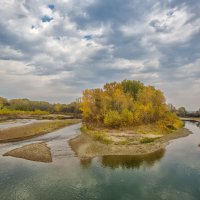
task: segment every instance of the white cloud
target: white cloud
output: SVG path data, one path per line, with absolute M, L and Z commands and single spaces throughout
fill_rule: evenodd
M 108 1 L 88 0 L 83 1 L 79 0 L 74 0 L 54 1 L 55 9 L 48 8 L 49 1 L 31 0 L 27 1 L 19 0 L 0 0 L 0 7 L 0 89 L 1 95 L 8 97 L 22 96 L 37 99 L 43 99 L 53 101 L 70 101 L 81 95 L 81 90 L 85 88 L 92 88 L 96 86 L 103 85 L 105 82 L 127 78 L 139 79 L 147 84 L 153 84 L 162 89 L 175 104 L 182 105 L 182 93 L 176 93 L 176 90 L 183 91 L 185 86 L 183 81 L 192 86 L 190 92 L 199 97 L 198 88 L 199 61 L 200 57 L 198 44 L 200 40 L 198 36 L 199 28 L 199 15 L 194 9 L 193 13 L 188 3 L 171 5 L 166 3 L 149 0 L 144 3 L 133 0 L 129 0 L 127 4 L 122 3 L 111 0 L 108 6 Z M 191 107 L 199 107 L 199 103 L 186 97 L 188 106 L 190 101 L 192 103 Z M 41 22 L 44 16 L 52 18 L 52 20 Z M 182 58 L 181 56 L 183 49 L 188 53 Z M 174 90 L 169 84 L 173 84 Z M 109 8 L 114 10 L 105 10 Z M 186 80 L 188 76 L 190 80 Z

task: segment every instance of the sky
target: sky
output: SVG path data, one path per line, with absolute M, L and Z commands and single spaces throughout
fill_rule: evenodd
M 119 81 L 126 79 L 138 80 L 147 85 L 152 85 L 164 92 L 167 103 L 171 103 L 177 107 L 184 106 L 190 110 L 196 110 L 200 108 L 200 0 L 194 0 L 112 0 L 57 0 L 53 1 L 43 0 L 0 0 L 0 95 L 9 99 L 14 98 L 28 98 L 34 100 L 43 100 L 53 102 L 69 103 L 79 97 L 84 89 L 102 87 L 106 82 Z

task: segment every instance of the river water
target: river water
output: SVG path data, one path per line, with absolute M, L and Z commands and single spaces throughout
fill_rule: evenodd
M 106 156 L 92 159 L 79 160 L 68 145 L 67 141 L 79 133 L 80 124 L 70 126 L 40 137 L 25 141 L 0 145 L 0 200 L 88 200 L 92 199 L 105 200 L 194 200 L 200 200 L 200 147 L 197 146 L 200 144 L 200 128 L 194 123 L 187 122 L 186 127 L 194 133 L 186 137 L 174 140 L 167 146 L 166 150 L 161 150 L 148 156 Z M 53 163 L 42 163 L 24 160 L 19 158 L 7 157 L 1 157 L 2 154 L 12 149 L 31 143 L 45 141 L 51 148 L 53 159 Z

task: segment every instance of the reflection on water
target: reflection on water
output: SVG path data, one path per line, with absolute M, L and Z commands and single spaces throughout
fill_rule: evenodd
M 90 166 L 92 162 L 92 158 L 80 158 L 80 164 L 82 168 L 86 168 L 90 167 Z
M 197 122 L 196 124 L 200 129 L 200 122 Z
M 140 167 L 147 168 L 153 167 L 155 163 L 159 161 L 164 157 L 165 153 L 165 149 L 161 149 L 157 151 L 156 152 L 144 155 L 106 155 L 101 157 L 100 156 L 98 160 L 102 165 L 104 167 L 108 167 L 112 169 L 120 168 L 120 167 L 124 169 L 135 169 L 133 168 L 139 169 Z M 80 158 L 80 163 L 81 167 L 86 168 L 90 167 L 92 163 L 92 158 Z M 200 122 L 186 122 L 189 124 L 195 124 L 196 126 L 200 128 Z
M 200 130 L 197 126 L 197 124 L 186 122 L 186 127 L 194 133 L 190 135 L 173 141 L 166 147 L 166 151 L 163 149 L 155 153 L 143 156 L 105 156 L 93 159 L 83 159 L 79 160 L 68 146 L 67 141 L 76 135 L 76 130 L 80 128 L 80 125 L 75 125 L 61 129 L 50 134 L 29 140 L 29 142 L 43 141 L 49 144 L 53 153 L 53 163 L 49 164 L 43 163 L 37 163 L 20 159 L 8 157 L 1 157 L 2 153 L 21 144 L 20 143 L 0 145 L 0 200 L 40 200 L 38 199 L 47 200 L 75 200 L 91 200 L 95 199 L 100 200 L 158 200 L 199 200 L 200 194 L 200 149 L 198 145 L 200 142 Z
M 165 153 L 165 149 L 161 149 L 157 151 L 156 152 L 144 155 L 107 155 L 100 157 L 99 157 L 98 161 L 99 160 L 103 167 L 109 167 L 112 169 L 118 168 L 120 167 L 124 169 L 132 169 L 136 168 L 138 169 L 141 167 L 145 168 L 146 167 L 148 168 L 154 166 L 155 163 L 161 160 Z M 84 168 L 90 167 L 90 166 L 92 163 L 92 158 L 80 158 L 80 165 Z
M 134 156 L 130 155 L 122 155 L 116 156 L 112 155 L 102 156 L 100 159 L 101 162 L 104 167 L 109 167 L 113 169 L 118 168 L 120 167 L 124 169 L 124 168 L 128 169 L 133 168 L 131 169 L 135 168 L 139 169 L 141 167 L 148 167 L 154 166 L 154 165 L 156 162 L 161 160 L 165 153 L 165 152 L 164 148 L 153 153 L 145 155 L 138 155 Z

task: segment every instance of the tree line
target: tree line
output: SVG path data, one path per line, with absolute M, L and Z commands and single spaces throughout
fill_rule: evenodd
M 125 80 L 119 83 L 115 82 L 105 84 L 103 88 L 92 89 L 88 89 L 84 91 L 81 101 L 80 108 L 82 112 L 82 118 L 86 125 L 91 126 L 103 126 L 111 128 L 130 127 L 145 124 L 157 123 L 161 126 L 167 126 L 177 128 L 181 123 L 175 113 L 169 111 L 167 104 L 165 102 L 165 98 L 162 92 L 156 89 L 152 86 L 146 86 L 142 83 L 138 81 L 132 80 Z
M 44 111 L 47 113 L 66 114 L 80 114 L 79 106 L 79 102 L 80 103 L 78 99 L 77 100 L 73 102 L 68 104 L 64 104 L 58 103 L 52 104 L 48 102 L 44 101 L 32 101 L 28 99 L 13 99 L 9 100 L 3 97 L 0 97 L 0 110 L 3 114 L 3 111 L 7 110 L 14 111 Z
M 189 111 L 184 107 L 177 108 L 171 104 L 168 105 L 170 111 L 176 113 L 178 116 L 183 117 L 200 117 L 200 107 L 198 110 L 194 111 Z

